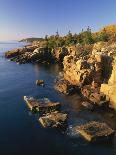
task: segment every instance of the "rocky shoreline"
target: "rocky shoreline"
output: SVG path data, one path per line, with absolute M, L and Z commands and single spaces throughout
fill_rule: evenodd
M 80 92 L 81 95 L 85 98 L 86 102 L 83 103 L 83 106 L 87 108 L 88 110 L 98 108 L 102 108 L 103 106 L 107 112 L 107 109 L 111 108 L 115 110 L 116 108 L 116 101 L 115 84 L 116 79 L 115 72 L 116 60 L 115 56 L 116 48 L 116 44 L 115 42 L 111 43 L 107 42 L 98 42 L 94 44 L 90 45 L 82 45 L 78 44 L 74 46 L 72 46 L 52 48 L 41 47 L 38 42 L 34 43 L 33 42 L 32 45 L 25 46 L 25 47 L 6 52 L 5 57 L 19 64 L 30 63 L 48 63 L 46 64 L 58 63 L 62 64 L 63 69 L 63 73 L 59 73 L 59 77 L 56 79 L 55 83 L 55 87 L 58 91 L 67 95 Z M 38 120 L 44 125 L 42 126 L 48 126 L 43 123 L 43 119 L 45 122 L 47 118 L 50 116 L 50 121 L 55 122 L 55 127 L 58 122 L 54 120 L 52 116 L 57 116 L 57 115 L 61 116 L 61 112 L 60 114 L 56 112 L 55 114 L 53 113 L 47 114 L 43 117 Z
M 93 45 L 89 45 L 85 46 L 79 45 L 68 47 L 62 47 L 52 49 L 39 47 L 39 44 L 29 45 L 22 48 L 12 50 L 5 53 L 5 57 L 20 64 L 25 63 L 58 63 L 62 64 L 63 68 L 62 77 L 60 74 L 59 77 L 56 81 L 55 88 L 61 92 L 65 94 L 75 93 L 78 89 L 84 97 L 92 103 L 101 106 L 105 103 L 109 102 L 109 107 L 116 109 L 115 91 L 112 90 L 115 89 L 115 80 L 116 82 L 115 73 L 115 65 L 116 61 L 115 56 L 116 47 L 116 43 L 98 42 Z

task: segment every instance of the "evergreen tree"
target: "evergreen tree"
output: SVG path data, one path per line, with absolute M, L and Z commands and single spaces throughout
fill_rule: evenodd
M 106 28 L 104 28 L 101 33 L 100 33 L 98 37 L 98 41 L 106 41 L 104 42 L 108 41 L 109 37 L 105 29 Z

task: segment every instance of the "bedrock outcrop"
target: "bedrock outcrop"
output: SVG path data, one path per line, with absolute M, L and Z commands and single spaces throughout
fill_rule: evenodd
M 12 61 L 14 61 L 21 64 L 23 63 L 27 63 L 32 62 L 32 63 L 41 62 L 47 63 L 58 62 L 62 63 L 65 56 L 69 54 L 68 48 L 66 47 L 59 47 L 51 49 L 52 48 L 43 47 L 38 44 L 33 43 L 32 45 L 24 46 L 26 47 L 14 49 L 10 51 L 8 51 L 5 53 L 5 57 L 11 60 Z
M 109 79 L 107 84 L 103 84 L 105 83 L 101 84 L 101 86 L 100 91 L 104 93 L 104 95 L 105 93 L 108 98 L 109 98 L 110 102 L 110 106 L 115 109 L 116 109 L 116 58 L 115 56 L 112 64 L 113 67 L 110 78 Z
M 55 61 L 64 63 L 63 64 L 63 78 L 57 84 L 59 90 L 64 93 L 69 94 L 70 90 L 72 91 L 72 88 L 78 87 L 81 91 L 82 95 L 92 102 L 95 103 L 100 104 L 108 100 L 109 101 L 111 106 L 116 109 L 116 96 L 115 92 L 116 82 L 116 72 L 115 74 L 116 66 L 116 44 L 115 42 L 111 43 L 105 42 L 99 42 L 92 45 L 82 45 L 78 44 L 74 46 L 64 47 L 59 47 L 52 49 L 44 47 L 42 47 L 38 44 L 34 44 L 26 46 L 22 48 L 12 50 L 5 53 L 5 57 L 11 59 L 9 60 L 14 61 L 21 64 L 22 63 L 30 63 L 28 62 L 34 63 L 38 62 L 41 63 L 48 62 L 46 63 L 57 62 Z
M 52 52 L 54 56 L 54 58 L 55 58 L 57 62 L 63 62 L 64 57 L 68 55 L 69 53 L 68 48 L 66 47 L 58 47 L 53 49 L 52 48 Z
M 64 64 L 64 80 L 68 81 L 71 85 L 79 87 L 83 96 L 93 103 L 98 105 L 100 106 L 105 104 L 103 103 L 107 103 L 109 100 L 107 93 L 103 91 L 103 86 L 104 88 L 109 80 L 110 82 L 113 75 L 112 74 L 115 69 L 112 68 L 112 61 L 115 53 L 116 45 L 116 44 L 110 44 L 102 42 L 100 42 L 95 44 L 94 45 L 92 51 L 91 51 L 87 54 L 83 55 L 79 55 L 78 52 L 71 52 L 74 53 L 64 57 L 63 66 Z M 113 99 L 116 95 L 112 96 Z M 111 75 L 111 79 L 110 77 Z
M 36 45 L 32 46 L 33 45 L 28 45 L 22 48 L 17 48 L 6 52 L 5 55 L 6 58 L 11 58 L 21 55 L 25 54 L 27 51 L 29 53 L 34 51 L 37 47 Z
M 10 58 L 11 61 L 14 61 L 21 64 L 23 63 L 27 63 L 32 62 L 32 63 L 37 62 L 45 62 L 50 63 L 48 62 L 53 62 L 54 60 L 53 56 L 51 52 L 51 50 L 52 49 L 39 47 L 35 45 L 31 45 L 33 46 L 28 46 L 21 48 L 16 49 L 6 52 L 5 55 L 6 58 Z

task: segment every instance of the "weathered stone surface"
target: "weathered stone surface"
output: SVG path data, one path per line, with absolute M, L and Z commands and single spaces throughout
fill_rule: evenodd
M 113 68 L 112 69 L 111 75 L 109 79 L 107 84 L 103 83 L 101 86 L 100 92 L 104 93 L 110 101 L 110 106 L 115 109 L 116 109 L 116 90 L 115 92 L 116 88 L 116 59 L 114 56 L 114 59 L 112 63 Z
M 96 89 L 91 87 L 91 85 L 88 85 L 84 86 L 82 89 L 81 87 L 81 92 L 85 98 L 86 97 L 90 102 L 91 100 L 91 104 L 92 103 L 99 106 L 107 106 L 107 104 L 106 95 L 102 93 L 101 94 L 99 89 L 101 88 L 97 87 Z
M 66 56 L 64 59 L 64 63 L 63 61 L 64 67 L 64 79 L 68 81 L 73 85 L 79 86 L 87 84 L 91 84 L 93 75 L 93 70 L 90 69 L 89 67 L 90 67 L 88 63 L 87 62 L 87 61 L 81 59 L 79 60 L 76 58 L 70 55 L 71 56 Z
M 56 58 L 58 62 L 63 62 L 64 57 L 68 55 L 69 53 L 68 54 L 68 49 L 65 47 L 60 48 L 62 47 L 60 47 L 58 48 L 53 49 L 53 54 L 55 58 Z
M 41 114 L 48 113 L 54 111 L 59 110 L 61 105 L 59 102 L 51 102 L 51 101 L 47 99 L 39 100 L 41 99 L 38 100 L 32 97 L 24 96 L 24 100 L 29 108 L 32 112 L 40 112 Z
M 62 93 L 66 94 L 67 95 L 71 94 L 72 92 L 73 94 L 74 88 L 75 90 L 74 86 L 73 86 L 67 81 L 63 79 L 57 79 L 55 82 L 55 89 Z
M 92 103 L 85 101 L 81 103 L 83 104 L 82 105 L 87 109 L 90 110 L 94 110 L 94 107 Z
M 108 126 L 106 123 L 103 123 L 92 121 L 88 123 L 83 124 L 85 125 L 77 126 L 76 125 L 75 130 L 81 134 L 87 141 L 92 142 L 96 142 L 102 140 L 109 140 L 107 139 L 113 137 L 113 136 L 115 132 L 114 130 L 109 127 Z
M 5 55 L 6 58 L 12 58 L 18 56 L 19 56 L 26 53 L 26 52 L 29 53 L 34 51 L 37 47 L 38 46 L 34 46 L 28 45 L 29 46 L 24 46 L 26 47 L 16 49 L 9 51 L 6 52 Z
M 54 61 L 53 56 L 51 52 L 51 49 L 47 48 L 41 48 L 35 45 L 31 46 L 28 46 L 21 48 L 9 51 L 5 53 L 5 57 L 7 58 L 11 58 L 11 61 L 14 61 L 20 64 L 25 63 L 26 63 L 33 62 L 31 63 L 38 62 L 45 62 L 49 63 Z
M 114 56 L 116 52 L 116 43 L 114 42 L 110 43 L 108 42 L 98 42 L 94 44 L 92 52 L 93 55 L 98 54 L 100 55 L 103 54 L 107 56 Z
M 99 42 L 98 42 L 94 44 L 92 53 L 93 55 L 97 53 L 102 54 L 103 52 L 103 50 L 102 49 L 106 47 L 108 44 L 107 42 L 101 42 L 103 41 Z
M 17 57 L 15 56 L 19 55 L 20 51 L 19 49 L 16 49 L 9 51 L 5 53 L 5 57 L 8 58 Z
M 47 62 L 52 62 L 53 60 L 53 56 L 51 52 L 51 49 L 47 48 L 38 48 L 34 50 L 32 54 L 30 59 L 32 60 L 30 61 L 34 61 L 33 62 L 37 60 L 41 62 L 44 62 L 42 61 Z
M 39 118 L 39 121 L 43 127 L 48 128 L 54 128 L 65 129 L 67 125 L 67 114 L 63 113 L 60 113 L 56 111 L 57 112 L 54 112 L 47 114 L 44 116 Z
M 82 94 L 89 100 L 93 103 L 97 103 L 97 105 L 103 105 L 107 102 L 106 100 L 106 96 L 102 93 L 100 93 L 100 89 L 101 85 L 103 82 L 107 82 L 109 77 L 110 77 L 112 68 L 111 66 L 112 61 L 112 57 L 108 55 L 109 51 L 105 52 L 102 48 L 106 48 L 106 46 L 110 46 L 106 43 L 102 42 L 98 43 L 96 43 L 93 48 L 92 54 L 90 54 L 80 57 L 75 51 L 74 53 L 64 57 L 63 66 L 64 64 L 64 80 L 68 81 L 71 85 L 74 85 L 80 87 L 81 89 Z
M 116 84 L 111 85 L 109 84 L 102 84 L 101 87 L 100 91 L 104 93 L 106 96 L 108 101 L 109 99 L 110 102 L 110 107 L 116 109 Z
M 96 82 L 99 86 L 99 88 L 101 84 L 105 78 L 109 78 L 105 76 L 108 74 L 108 69 L 106 68 L 110 67 L 111 62 L 111 58 L 109 56 L 99 55 L 98 53 L 95 55 L 88 55 L 87 57 L 79 58 L 76 56 L 69 55 L 64 58 L 64 63 L 63 61 L 64 69 L 64 79 L 65 79 L 71 83 L 71 84 L 76 85 L 86 85 L 90 84 L 94 81 L 95 84 Z

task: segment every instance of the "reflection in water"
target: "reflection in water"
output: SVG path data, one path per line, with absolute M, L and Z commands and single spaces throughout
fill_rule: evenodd
M 43 70 L 50 73 L 54 75 L 58 75 L 59 71 L 63 71 L 62 70 L 61 66 L 60 66 L 56 64 L 35 64 L 35 70 L 38 74 L 39 72 L 39 70 Z

